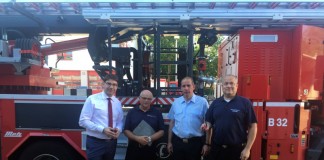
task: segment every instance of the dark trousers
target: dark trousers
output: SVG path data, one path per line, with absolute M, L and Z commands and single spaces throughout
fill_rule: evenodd
M 114 160 L 115 153 L 116 151 L 117 141 L 116 139 L 106 140 L 93 137 L 89 136 L 87 136 L 86 147 L 86 152 L 88 160 Z
M 133 141 L 129 141 L 125 158 L 125 160 L 157 160 L 156 150 L 156 146 L 154 144 L 151 146 L 142 146 L 138 143 Z
M 201 160 L 201 153 L 203 145 L 205 140 L 204 137 L 195 137 L 188 139 L 182 139 L 176 135 L 174 133 L 172 136 L 173 155 L 172 155 L 174 160 Z
M 209 156 L 210 156 L 209 160 L 240 160 L 240 157 L 241 153 L 245 146 L 242 144 L 240 145 L 234 145 L 230 146 L 226 145 L 212 145 L 211 151 Z

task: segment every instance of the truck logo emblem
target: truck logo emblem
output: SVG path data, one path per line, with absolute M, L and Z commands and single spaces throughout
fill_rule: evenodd
M 22 133 L 20 132 L 7 131 L 4 136 L 5 137 L 22 137 Z
M 156 155 L 161 159 L 167 159 L 170 155 L 170 153 L 168 153 L 167 148 L 167 144 L 165 143 L 160 143 L 155 147 L 157 148 Z

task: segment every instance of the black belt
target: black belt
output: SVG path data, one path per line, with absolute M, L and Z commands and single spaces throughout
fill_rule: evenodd
M 243 147 L 247 144 L 246 143 L 242 143 L 240 144 L 229 144 L 231 145 L 225 144 L 216 144 L 216 146 L 226 149 L 227 148 Z
M 198 137 L 184 138 L 179 137 L 175 134 L 173 132 L 173 137 L 178 140 L 182 141 L 184 143 L 188 143 L 193 142 L 202 141 L 203 137 L 202 135 L 202 137 Z
M 112 141 L 116 139 L 102 139 L 92 136 L 87 135 L 87 138 L 93 139 L 99 141 Z

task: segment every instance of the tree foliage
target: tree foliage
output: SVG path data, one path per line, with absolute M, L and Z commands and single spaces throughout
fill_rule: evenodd
M 207 58 L 207 64 L 206 75 L 216 77 L 218 73 L 218 49 L 220 45 L 224 38 L 225 37 L 220 36 L 217 36 L 218 38 L 217 42 L 211 46 L 205 49 L 205 53 L 208 57 Z
M 205 49 L 205 54 L 207 57 L 207 66 L 206 70 L 204 74 L 208 76 L 216 77 L 217 75 L 218 61 L 218 48 L 224 38 L 222 36 L 218 36 L 218 39 L 216 43 L 211 46 L 206 46 Z M 162 35 L 161 40 L 161 48 L 187 48 L 188 41 L 188 37 L 186 36 L 178 36 L 177 39 L 173 36 L 167 36 L 163 37 Z M 171 74 L 171 72 L 175 70 L 175 65 L 171 66 L 163 65 L 165 66 L 161 66 L 161 73 Z M 161 60 L 175 61 L 176 60 L 174 54 L 170 54 L 162 53 L 161 56 Z M 194 55 L 195 57 L 199 50 L 199 45 L 196 43 L 199 37 L 197 34 L 194 38 Z M 153 40 L 153 36 L 146 36 L 146 39 L 151 46 L 155 45 L 154 44 Z M 194 70 L 197 70 L 197 64 L 198 63 L 194 64 Z M 162 76 L 160 77 L 164 77 L 166 76 Z

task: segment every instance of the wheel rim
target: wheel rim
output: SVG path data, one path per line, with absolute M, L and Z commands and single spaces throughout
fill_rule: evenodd
M 32 160 L 58 160 L 60 159 L 55 156 L 50 154 L 42 154 L 40 155 L 39 155 Z

